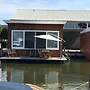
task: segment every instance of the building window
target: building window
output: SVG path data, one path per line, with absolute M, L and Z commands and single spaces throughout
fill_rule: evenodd
M 13 45 L 13 48 L 23 48 L 23 32 L 18 31 L 17 33 L 17 31 L 13 31 L 13 43 L 12 41 Z
M 45 49 L 46 47 L 46 40 L 45 39 L 37 38 L 36 39 L 36 47 L 37 49 L 41 48 Z M 36 36 L 39 35 L 46 35 L 46 32 L 36 32 Z
M 35 36 L 44 35 L 50 35 L 56 38 L 59 38 L 59 31 L 43 31 L 39 30 L 41 31 L 37 30 L 38 31 L 32 30 L 34 31 L 30 30 L 12 30 L 12 48 L 17 49 L 46 49 L 50 50 L 48 49 L 53 50 L 59 50 L 59 41 L 57 41 L 45 39 L 35 37 Z
M 54 49 L 59 48 L 58 44 L 59 45 L 58 43 L 60 42 L 52 40 L 47 40 L 47 49 Z M 56 38 L 58 38 L 59 37 L 58 32 L 47 32 L 47 35 L 50 35 Z
M 64 29 L 80 29 L 80 28 L 77 22 L 68 22 L 64 25 Z
M 34 48 L 35 41 L 35 37 L 33 36 L 35 36 L 35 32 L 25 32 L 25 48 Z
M 83 29 L 87 28 L 87 24 L 89 23 L 86 22 L 68 22 L 64 25 L 64 29 L 76 29 L 74 30 L 79 29 Z

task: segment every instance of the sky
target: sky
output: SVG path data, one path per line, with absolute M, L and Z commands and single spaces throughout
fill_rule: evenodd
M 5 20 L 7 20 L 15 16 L 15 13 L 17 9 L 48 9 L 63 10 L 90 10 L 90 0 L 0 0 L 0 24 L 6 24 L 2 21 Z

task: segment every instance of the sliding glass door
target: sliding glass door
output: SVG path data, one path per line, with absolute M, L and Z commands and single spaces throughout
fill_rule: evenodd
M 46 39 L 36 38 L 36 48 L 39 49 L 43 48 L 44 50 L 46 47 Z M 41 35 L 46 35 L 46 32 L 36 32 L 36 36 Z
M 35 32 L 25 32 L 25 48 L 29 48 L 33 49 L 35 44 L 35 39 L 34 35 L 35 37 Z

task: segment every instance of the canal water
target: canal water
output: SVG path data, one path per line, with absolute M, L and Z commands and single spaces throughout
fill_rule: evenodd
M 89 86 L 87 82 L 89 81 L 90 69 L 90 62 L 86 61 L 78 60 L 80 61 L 76 60 L 72 60 L 74 61 L 67 62 L 63 64 L 32 64 L 28 63 L 30 64 L 14 63 L 4 63 L 6 62 L 1 63 L 0 72 L 0 81 L 7 81 L 23 83 L 28 83 L 37 85 L 44 88 L 46 90 L 89 90 L 88 88 Z

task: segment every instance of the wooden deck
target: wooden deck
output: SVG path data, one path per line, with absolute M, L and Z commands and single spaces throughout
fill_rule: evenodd
M 65 52 L 67 52 L 69 54 L 70 58 L 85 58 L 84 54 L 79 50 L 74 50 L 66 49 Z
M 62 58 L 60 57 L 56 57 L 46 58 L 32 57 L 0 57 L 1 62 L 2 61 L 9 62 L 22 62 L 26 63 L 24 62 L 35 63 L 62 63 L 68 60 L 63 56 Z

